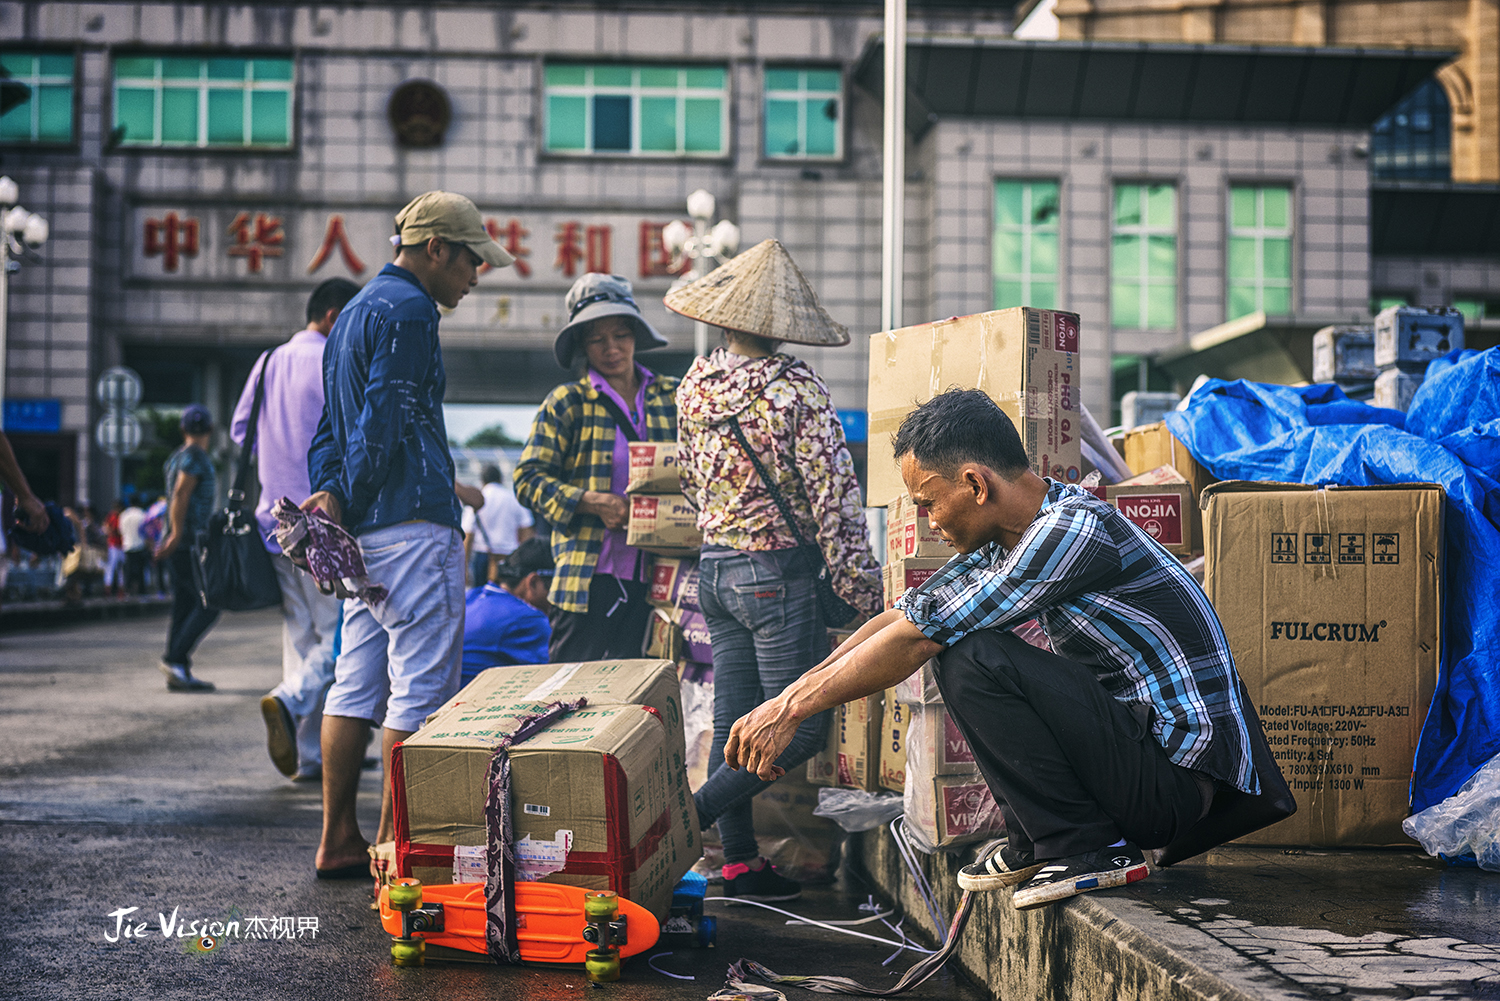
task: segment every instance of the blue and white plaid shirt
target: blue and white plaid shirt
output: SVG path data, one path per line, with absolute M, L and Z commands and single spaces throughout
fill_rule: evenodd
M 1009 629 L 1036 616 L 1058 654 L 1090 668 L 1112 697 L 1125 704 L 1152 707 L 1154 736 L 1175 764 L 1198 770 L 1252 795 L 1259 792 L 1241 700 L 1243 692 L 1222 627 L 1202 588 L 1174 557 L 1110 505 L 1081 488 L 1050 481 L 1046 500 L 1014 549 L 1007 551 L 997 543 L 953 559 L 924 583 L 906 593 L 896 604 L 923 634 L 946 647 L 977 629 Z

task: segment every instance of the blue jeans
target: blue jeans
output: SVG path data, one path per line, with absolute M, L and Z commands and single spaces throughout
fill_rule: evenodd
M 730 770 L 724 763 L 724 748 L 733 723 L 763 702 L 780 694 L 786 687 L 825 658 L 829 649 L 826 628 L 818 609 L 812 576 L 780 576 L 745 555 L 701 562 L 699 599 L 711 634 L 714 665 L 714 734 L 708 763 L 709 777 L 694 797 L 702 827 L 718 823 L 726 864 L 754 860 L 759 854 L 752 818 L 752 798 L 770 784 L 746 770 Z M 831 714 L 826 712 L 803 722 L 775 764 L 788 771 L 806 762 L 824 746 Z

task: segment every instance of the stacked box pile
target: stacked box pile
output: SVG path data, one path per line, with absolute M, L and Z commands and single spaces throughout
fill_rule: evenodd
M 654 561 L 648 599 L 655 608 L 647 651 L 649 656 L 673 660 L 682 664 L 712 664 L 712 652 L 708 629 L 698 600 L 699 568 L 698 560 L 690 557 L 658 557 Z
M 887 504 L 887 537 L 886 558 L 882 571 L 884 606 L 889 609 L 908 588 L 919 586 L 946 563 L 955 552 L 929 524 L 926 509 L 913 504 L 903 493 Z
M 1081 388 L 1079 319 L 1076 313 L 1019 307 L 918 325 L 871 335 L 868 392 L 869 430 L 867 504 L 883 507 L 906 491 L 893 456 L 892 439 L 902 420 L 918 405 L 949 388 L 984 390 L 1015 423 L 1034 471 L 1071 484 L 1081 480 L 1080 419 Z
M 1379 373 L 1375 362 L 1373 326 L 1335 326 L 1322 327 L 1313 337 L 1313 382 L 1318 383 L 1334 382 L 1352 397 L 1367 398 L 1372 391 L 1374 382 Z
M 627 544 L 654 554 L 670 557 L 697 556 L 702 544 L 702 535 L 697 526 L 697 512 L 682 493 L 677 471 L 676 443 L 631 442 L 630 447 L 630 474 L 627 486 L 629 517 L 627 528 Z
M 1451 307 L 1426 307 L 1394 306 L 1381 311 L 1375 319 L 1373 360 L 1379 371 L 1374 384 L 1373 405 L 1406 411 L 1417 389 L 1424 380 L 1427 364 L 1449 352 L 1464 348 L 1464 319 L 1462 313 Z
M 435 883 L 483 881 L 486 869 L 484 808 L 489 762 L 499 739 L 515 730 L 517 718 L 541 711 L 548 703 L 585 697 L 588 703 L 512 749 L 512 811 L 517 877 L 612 890 L 664 917 L 670 905 L 672 888 L 701 855 L 701 840 L 687 778 L 681 698 L 675 665 L 666 661 L 628 660 L 491 669 L 483 672 L 392 753 L 396 870 Z

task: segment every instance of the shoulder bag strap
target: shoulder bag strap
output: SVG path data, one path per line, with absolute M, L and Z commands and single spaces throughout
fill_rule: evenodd
M 258 421 L 264 397 L 264 384 L 266 371 L 276 348 L 266 353 L 259 373 L 250 411 L 244 440 L 237 461 L 234 479 L 227 496 L 227 509 L 237 512 L 241 509 L 245 496 L 245 485 L 254 448 L 258 435 Z
M 612 398 L 602 391 L 598 391 L 598 401 L 610 413 L 620 432 L 624 434 L 628 441 L 637 442 L 642 440 L 639 432 L 621 408 Z
M 754 449 L 750 446 L 736 416 L 729 419 L 728 424 L 736 438 L 751 460 L 758 474 L 768 490 L 799 547 L 804 547 L 808 545 L 800 531 L 790 508 L 776 483 L 769 476 L 767 471 Z

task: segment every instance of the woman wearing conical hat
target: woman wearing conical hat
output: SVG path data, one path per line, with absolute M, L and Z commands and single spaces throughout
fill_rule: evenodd
M 696 361 L 678 388 L 679 474 L 685 492 L 696 504 L 704 540 L 700 570 L 700 602 L 711 633 L 715 683 L 714 732 L 707 780 L 695 795 L 701 825 L 718 824 L 724 850 L 725 895 L 762 900 L 790 899 L 800 893 L 800 885 L 776 872 L 758 851 L 750 800 L 768 784 L 752 773 L 724 766 L 724 747 L 733 723 L 824 659 L 828 652 L 826 629 L 880 611 L 881 589 L 851 456 L 826 386 L 810 366 L 779 350 L 783 343 L 839 347 L 849 342 L 848 332 L 828 316 L 781 243 L 768 239 L 697 281 L 667 295 L 665 302 L 673 311 L 723 329 L 725 345 Z M 803 723 L 776 765 L 787 771 L 811 758 L 825 743 L 829 713 Z M 819 573 L 845 605 L 818 599 Z

